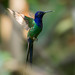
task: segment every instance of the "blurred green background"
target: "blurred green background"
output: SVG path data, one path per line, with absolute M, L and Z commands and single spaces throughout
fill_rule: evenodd
M 38 41 L 35 41 L 34 46 L 34 53 L 33 62 L 34 60 L 33 64 L 47 70 L 51 73 L 51 72 L 55 72 L 55 74 L 53 75 L 56 75 L 57 71 L 59 74 L 57 75 L 75 75 L 75 0 L 27 0 L 27 2 L 29 6 L 29 11 L 33 13 L 34 15 L 35 13 L 35 12 L 40 10 L 44 11 L 51 10 L 56 11 L 51 13 L 46 14 L 43 18 L 43 30 L 38 37 Z M 9 1 L 11 0 L 1 0 L 0 3 L 1 4 L 5 7 L 4 8 L 10 7 L 9 5 Z M 26 42 L 24 42 L 23 47 L 24 45 L 24 49 L 26 49 Z M 1 41 L 1 45 L 2 47 L 2 43 Z M 24 41 L 26 40 L 24 39 L 23 39 Z M 3 49 L 3 47 L 0 48 Z M 2 39 L 1 36 L 0 38 Z

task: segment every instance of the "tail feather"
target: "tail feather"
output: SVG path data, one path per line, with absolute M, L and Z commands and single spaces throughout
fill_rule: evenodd
M 30 45 L 30 63 L 32 63 L 33 59 L 33 40 L 32 43 Z
M 26 62 L 28 62 L 28 59 L 31 64 L 33 59 L 33 40 L 29 38 L 28 41 L 27 59 L 26 59 Z M 30 54 L 30 55 L 29 55 Z M 30 57 L 29 57 L 30 56 Z

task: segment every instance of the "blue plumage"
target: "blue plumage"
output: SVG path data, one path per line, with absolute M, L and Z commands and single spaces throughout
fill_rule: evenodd
M 39 12 L 36 12 L 34 21 L 35 21 L 38 26 L 42 28 L 43 26 L 42 21 L 43 15 L 46 13 L 42 11 L 37 11 Z

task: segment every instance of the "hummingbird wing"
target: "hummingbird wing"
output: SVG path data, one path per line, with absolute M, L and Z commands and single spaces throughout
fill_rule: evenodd
M 24 20 L 25 20 L 29 27 L 29 28 L 33 27 L 35 23 L 34 19 L 26 16 L 24 16 Z
M 27 30 L 34 26 L 34 19 L 26 16 L 25 15 L 18 12 L 12 10 L 8 8 L 8 10 L 13 16 L 20 25 L 25 26 L 23 27 Z

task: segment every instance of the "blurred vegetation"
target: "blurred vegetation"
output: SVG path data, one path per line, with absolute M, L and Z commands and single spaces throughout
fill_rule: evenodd
M 6 8 L 9 7 L 9 3 L 8 5 L 9 0 L 0 0 L 0 4 L 4 4 L 2 5 Z
M 48 10 L 53 10 L 56 12 L 46 14 L 43 18 L 43 30 L 41 34 L 39 35 L 37 43 L 35 40 L 34 47 L 34 60 L 33 58 L 34 63 L 32 63 L 47 70 L 51 73 L 52 72 L 56 72 L 54 73 L 58 72 L 59 74 L 57 75 L 75 75 L 75 57 L 74 59 L 75 55 L 75 35 L 74 31 L 75 27 L 74 29 L 75 22 L 74 24 L 75 19 L 73 17 L 73 10 L 75 10 L 75 1 L 73 0 L 27 0 L 27 3 L 28 1 L 30 11 L 34 13 L 39 10 L 45 11 Z M 8 0 L 1 0 L 0 2 L 6 9 L 9 5 L 8 4 Z M 26 41 L 24 44 L 24 46 L 26 45 Z M 25 50 L 26 47 L 24 47 Z M 23 40 L 25 41 L 24 38 Z

